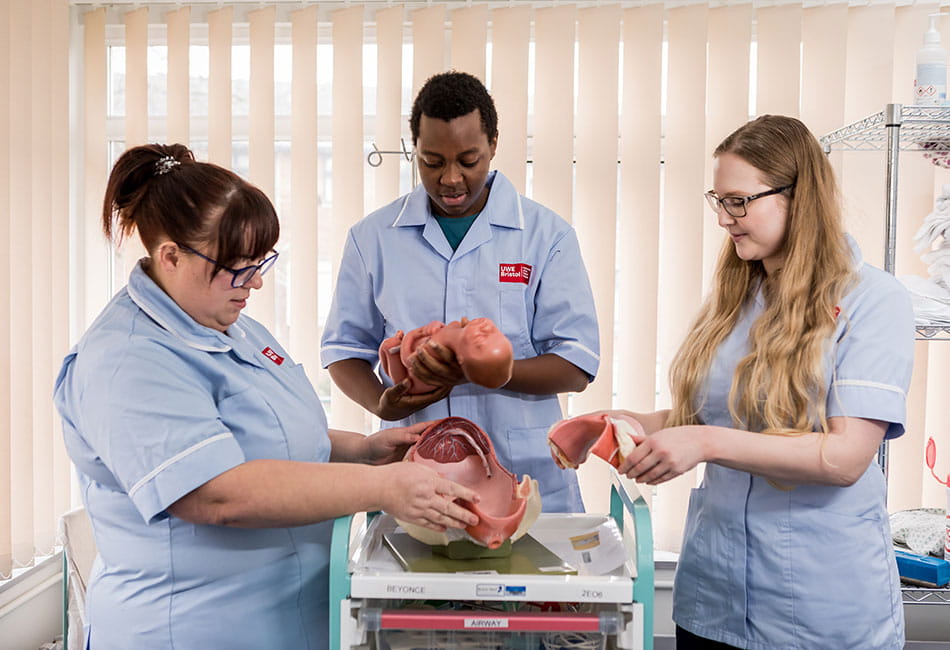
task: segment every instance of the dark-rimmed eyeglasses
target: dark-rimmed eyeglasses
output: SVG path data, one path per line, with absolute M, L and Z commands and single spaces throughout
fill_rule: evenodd
M 180 248 L 216 265 L 219 268 L 232 274 L 231 286 L 234 288 L 243 288 L 254 276 L 259 271 L 261 275 L 265 274 L 273 265 L 280 254 L 276 251 L 272 250 L 270 254 L 258 264 L 236 269 L 230 268 L 188 246 L 177 244 Z
M 748 196 L 731 196 L 719 197 L 713 190 L 707 191 L 704 195 L 712 210 L 718 214 L 723 208 L 731 217 L 740 218 L 746 216 L 748 203 L 754 200 L 783 192 L 792 189 L 796 186 L 792 184 L 785 186 L 772 189 Z

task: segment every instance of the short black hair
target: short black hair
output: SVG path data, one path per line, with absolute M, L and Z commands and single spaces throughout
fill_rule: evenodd
M 431 77 L 426 81 L 418 93 L 413 104 L 410 120 L 410 126 L 413 145 L 415 145 L 419 136 L 420 119 L 422 115 L 447 121 L 466 115 L 478 108 L 482 129 L 490 142 L 495 140 L 498 134 L 496 109 L 493 100 L 485 87 L 478 78 L 468 73 L 451 70 Z

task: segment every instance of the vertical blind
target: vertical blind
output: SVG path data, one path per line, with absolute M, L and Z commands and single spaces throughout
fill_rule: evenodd
M 710 181 L 711 149 L 731 130 L 763 111 L 800 116 L 818 135 L 882 109 L 887 102 L 912 103 L 913 57 L 935 4 L 616 2 L 293 2 L 94 3 L 47 0 L 25 3 L 0 2 L 0 228 L 8 265 L 0 290 L 0 360 L 0 576 L 53 548 L 56 517 L 77 500 L 50 395 L 61 358 L 117 289 L 143 251 L 134 240 L 117 249 L 103 240 L 99 227 L 102 194 L 111 163 L 125 147 L 150 141 L 185 142 L 202 158 L 233 168 L 272 196 L 282 218 L 281 263 L 249 305 L 250 313 L 272 328 L 311 375 L 336 427 L 368 431 L 373 419 L 334 388 L 319 366 L 319 340 L 346 229 L 369 211 L 410 189 L 414 177 L 401 143 L 409 147 L 408 113 L 412 96 L 428 76 L 452 68 L 469 71 L 486 81 L 499 109 L 500 139 L 495 163 L 524 193 L 556 210 L 576 226 L 594 289 L 602 340 L 602 371 L 587 391 L 564 399 L 570 415 L 608 407 L 648 410 L 669 406 L 668 366 L 702 299 L 723 236 L 701 198 Z M 890 510 L 942 504 L 942 492 L 921 469 L 926 437 L 936 435 L 950 454 L 949 418 L 950 344 L 920 342 L 911 392 L 907 435 L 891 445 Z M 831 157 L 842 182 L 848 226 L 873 264 L 883 264 L 884 154 L 835 152 Z M 947 174 L 916 155 L 902 155 L 897 258 L 899 272 L 927 275 L 911 239 Z M 678 550 L 688 496 L 699 470 L 645 493 L 651 503 L 658 549 Z M 581 469 L 587 509 L 606 511 L 606 471 L 593 462 Z M 378 149 L 375 166 L 366 157 Z
M 70 470 L 50 396 L 55 372 L 69 345 L 70 289 L 71 136 L 69 110 L 69 9 L 65 0 L 41 0 L 33 3 L 7 2 L 0 4 L 0 189 L 0 238 L 5 243 L 3 280 L 0 284 L 0 364 L 0 519 L 0 577 L 9 575 L 13 567 L 30 565 L 36 551 L 50 550 L 55 542 L 56 518 L 70 506 Z

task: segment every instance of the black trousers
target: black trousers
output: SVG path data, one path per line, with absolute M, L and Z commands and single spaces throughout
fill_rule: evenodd
M 738 650 L 734 646 L 697 636 L 676 625 L 676 650 Z

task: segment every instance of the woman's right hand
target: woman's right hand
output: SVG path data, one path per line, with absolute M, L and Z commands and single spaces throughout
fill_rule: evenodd
M 637 445 L 618 467 L 619 472 L 638 482 L 655 485 L 668 481 L 692 469 L 699 463 L 707 460 L 706 445 L 709 427 L 702 425 L 684 425 L 662 429 L 640 439 L 636 439 Z
M 452 386 L 441 386 L 431 391 L 425 393 L 413 394 L 408 393 L 410 381 L 407 377 L 402 381 L 385 389 L 380 395 L 378 402 L 376 413 L 379 418 L 386 421 L 393 421 L 402 419 L 448 396 L 452 389 Z
M 478 524 L 478 516 L 454 501 L 460 499 L 474 503 L 480 502 L 480 496 L 473 490 L 443 477 L 431 468 L 413 462 L 396 462 L 378 468 L 386 474 L 380 484 L 382 510 L 402 521 L 426 527 L 442 533 L 448 528 L 463 528 Z

